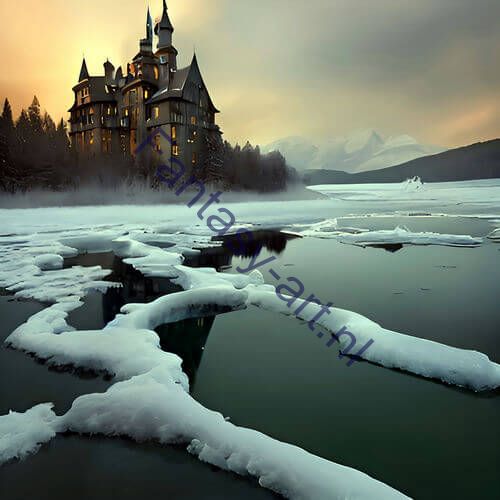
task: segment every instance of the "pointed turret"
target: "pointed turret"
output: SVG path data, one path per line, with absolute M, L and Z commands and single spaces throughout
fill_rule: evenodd
M 153 23 L 149 7 L 148 8 L 147 12 L 146 31 L 146 39 L 150 41 L 152 45 L 153 39 Z
M 173 25 L 170 21 L 168 14 L 168 9 L 167 5 L 166 0 L 163 0 L 163 8 L 162 17 L 159 24 L 159 28 L 162 29 L 168 30 L 172 32 L 174 31 Z
M 89 75 L 85 59 L 84 57 L 83 60 L 82 64 L 79 78 L 79 82 L 89 78 Z
M 146 26 L 146 38 L 140 40 L 140 50 L 142 54 L 148 54 L 152 53 L 153 43 L 153 24 L 149 8 L 149 6 L 147 11 Z
M 172 46 L 172 35 L 174 31 L 173 25 L 170 21 L 168 14 L 168 8 L 165 0 L 163 0 L 163 11 L 162 16 L 160 20 L 156 25 L 155 32 L 159 39 L 157 47 L 159 51 L 160 50 L 168 48 Z

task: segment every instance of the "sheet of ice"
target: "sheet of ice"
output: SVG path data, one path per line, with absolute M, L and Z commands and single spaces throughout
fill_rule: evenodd
M 488 238 L 495 241 L 500 241 L 500 228 L 498 228 L 494 230 L 489 234 L 488 233 Z
M 371 184 L 337 184 L 308 186 L 308 189 L 321 193 L 331 198 L 353 202 L 360 201 L 365 203 L 370 202 L 383 203 L 395 202 L 402 204 L 412 204 L 416 202 L 429 206 L 458 205 L 468 204 L 486 208 L 490 207 L 499 208 L 500 204 L 500 179 L 488 179 L 488 180 L 453 182 L 429 183 L 422 184 L 418 182 L 408 181 L 401 183 Z
M 396 368 L 425 377 L 439 380 L 446 383 L 472 389 L 476 391 L 492 390 L 500 387 L 500 365 L 492 361 L 484 354 L 476 351 L 464 350 L 385 329 L 369 319 L 354 312 L 332 307 L 329 314 L 321 316 L 317 323 L 331 333 L 337 334 L 344 328 L 355 336 L 356 342 L 354 348 L 349 349 L 351 340 L 348 336 L 340 336 L 340 352 L 356 355 L 362 347 L 372 340 L 375 341 L 359 357 L 388 368 Z M 307 302 L 298 298 L 290 309 L 286 301 L 294 299 L 284 296 L 283 301 L 276 293 L 249 286 L 249 301 L 252 305 L 289 316 L 293 315 L 308 322 L 312 321 L 321 310 L 320 306 L 310 303 L 298 314 L 293 313 Z M 339 344 L 335 343 L 330 347 L 338 349 Z
M 8 414 L 0 417 L 0 465 L 12 459 L 23 459 L 30 454 L 36 453 L 42 444 L 51 440 L 56 434 L 54 427 L 54 423 L 56 416 L 52 410 L 53 404 L 42 404 L 32 408 L 24 413 L 17 413 L 12 411 Z
M 96 331 L 72 331 L 65 321 L 68 312 L 82 305 L 76 301 L 60 304 L 56 304 L 34 315 L 25 323 L 16 329 L 4 342 L 11 347 L 33 354 L 42 359 L 50 366 L 70 366 L 108 373 L 121 380 L 146 372 L 159 365 L 167 366 L 175 382 L 187 387 L 187 378 L 181 368 L 181 359 L 175 355 L 161 350 L 157 334 L 151 330 L 124 328 L 108 328 Z
M 63 268 L 64 259 L 62 256 L 55 254 L 44 254 L 34 258 L 34 265 L 43 271 L 61 269 Z
M 338 498 L 383 499 L 407 497 L 360 472 L 316 457 L 299 448 L 278 441 L 252 430 L 237 427 L 225 420 L 222 416 L 203 407 L 189 395 L 187 378 L 181 370 L 181 360 L 173 354 L 164 352 L 160 349 L 158 336 L 150 329 L 162 324 L 194 316 L 198 317 L 246 307 L 248 293 L 229 286 L 190 290 L 162 297 L 149 304 L 127 304 L 117 318 L 101 331 L 71 331 L 65 321 L 67 312 L 81 305 L 77 302 L 56 304 L 33 316 L 6 340 L 13 346 L 34 353 L 55 365 L 67 364 L 115 374 L 115 378 L 126 380 L 112 386 L 106 393 L 83 396 L 76 400 L 67 414 L 54 420 L 52 414 L 43 436 L 48 441 L 57 432 L 73 431 L 78 433 L 128 436 L 138 441 L 154 439 L 162 443 L 188 444 L 190 452 L 203 461 L 239 474 L 251 475 L 257 478 L 262 486 L 294 499 Z M 10 458 L 19 455 L 20 444 L 10 445 Z M 0 436 L 8 436 L 7 432 L 2 433 L 0 427 Z
M 106 326 L 105 331 L 115 328 L 126 328 L 134 330 L 148 329 L 152 330 L 161 325 L 175 322 L 194 317 L 203 317 L 246 308 L 248 295 L 246 291 L 237 290 L 226 283 L 226 286 L 216 286 L 190 290 L 164 296 L 148 304 L 128 304 L 122 307 L 121 312 L 115 319 Z
M 339 226 L 337 219 L 331 219 L 307 226 L 301 225 L 295 225 L 296 229 L 306 228 L 301 230 L 301 235 L 323 239 L 336 239 L 343 243 L 362 246 L 393 244 L 432 245 L 464 247 L 472 247 L 480 245 L 483 241 L 482 238 L 475 238 L 468 235 L 458 235 L 429 232 L 412 232 L 407 227 L 399 226 L 392 230 L 385 230 L 371 231 L 367 229 Z
M 158 367 L 148 373 L 114 385 L 106 393 L 82 396 L 76 400 L 66 415 L 57 420 L 58 431 L 68 430 L 89 435 L 102 434 L 109 436 L 127 436 L 137 441 L 154 439 L 164 444 L 188 444 L 189 451 L 203 461 L 232 472 L 257 478 L 261 486 L 272 490 L 289 499 L 323 499 L 340 500 L 348 499 L 384 500 L 409 498 L 390 487 L 356 470 L 322 459 L 294 446 L 280 442 L 256 431 L 235 426 L 218 413 L 208 410 L 198 403 L 180 386 L 172 383 L 169 371 L 163 367 Z
M 174 253 L 181 251 L 176 246 L 167 250 L 133 240 L 127 237 L 117 239 L 112 243 L 115 254 L 123 258 L 126 263 L 131 265 L 145 276 L 169 278 L 185 290 L 218 286 L 226 286 L 230 284 L 239 289 L 243 288 L 249 284 L 262 284 L 264 281 L 261 273 L 257 271 L 253 272 L 248 275 L 240 274 L 219 273 L 214 268 L 194 268 L 181 265 L 185 257 L 180 253 Z M 172 234 L 169 238 L 174 241 L 176 235 Z
M 363 232 L 356 234 L 340 234 L 337 239 L 343 243 L 362 246 L 390 244 L 432 245 L 463 247 L 472 247 L 480 245 L 483 241 L 482 238 L 472 237 L 468 235 L 458 235 L 429 232 L 413 232 L 402 226 L 399 226 L 393 230 L 383 230 Z
M 64 257 L 73 257 L 78 255 L 78 250 L 61 243 L 57 234 L 49 235 L 34 234 L 27 236 L 20 236 L 0 237 L 0 247 L 2 251 L 0 258 L 0 286 L 15 294 L 17 298 L 38 300 L 44 302 L 52 303 L 60 301 L 72 300 L 85 296 L 89 290 L 103 290 L 120 284 L 102 281 L 110 272 L 98 266 L 85 268 L 81 267 L 74 267 L 70 269 L 62 269 Z
M 6 287 L 8 291 L 15 292 L 16 297 L 24 299 L 34 299 L 46 303 L 65 301 L 83 297 L 87 294 L 89 290 L 97 290 L 105 292 L 108 288 L 120 286 L 120 284 L 101 280 L 111 273 L 109 270 L 103 270 L 100 266 L 90 267 L 78 267 L 49 271 L 41 271 L 37 268 L 29 269 L 24 269 L 23 276 L 19 276 L 14 284 Z

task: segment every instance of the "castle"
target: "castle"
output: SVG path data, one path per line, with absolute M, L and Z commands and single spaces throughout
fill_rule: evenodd
M 148 8 L 146 24 L 146 38 L 140 40 L 140 51 L 127 66 L 125 73 L 120 66 L 117 70 L 108 59 L 104 64 L 104 76 L 90 76 L 84 58 L 81 69 L 78 84 L 74 87 L 75 101 L 70 110 L 70 136 L 72 147 L 81 158 L 93 158 L 103 155 L 121 154 L 134 156 L 138 145 L 149 139 L 153 148 L 145 148 L 148 160 L 159 161 L 160 156 L 164 162 L 174 157 L 193 169 L 203 166 L 208 154 L 208 144 L 215 139 L 219 141 L 222 134 L 215 122 L 215 114 L 219 112 L 214 105 L 204 83 L 195 54 L 190 65 L 180 69 L 176 68 L 178 52 L 172 44 L 173 27 L 168 14 L 166 0 L 163 0 L 163 10 L 161 18 L 154 27 L 154 33 L 157 37 L 157 50 L 153 52 L 153 22 Z M 164 133 L 157 133 L 151 139 L 149 135 L 160 128 Z M 172 138 L 170 142 L 165 136 Z

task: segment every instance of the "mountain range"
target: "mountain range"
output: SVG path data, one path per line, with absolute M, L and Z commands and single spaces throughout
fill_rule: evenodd
M 450 150 L 437 154 L 420 158 L 395 166 L 384 169 L 352 173 L 322 169 L 313 169 L 305 172 L 303 178 L 305 183 L 309 185 L 327 184 L 364 183 L 389 183 L 402 182 L 417 176 L 425 182 L 442 182 L 500 178 L 500 138 Z
M 274 142 L 263 147 L 262 152 L 280 151 L 285 157 L 289 166 L 293 167 L 300 172 L 311 169 L 320 170 L 331 170 L 355 173 L 381 169 L 404 163 L 417 158 L 442 152 L 445 148 L 420 144 L 413 138 L 407 135 L 391 137 L 385 140 L 373 128 L 356 132 L 347 137 L 337 137 L 321 143 L 314 143 L 308 139 L 301 137 L 288 137 Z

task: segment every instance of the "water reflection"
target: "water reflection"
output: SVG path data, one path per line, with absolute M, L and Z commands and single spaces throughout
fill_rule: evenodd
M 261 252 L 264 248 L 272 253 L 279 254 L 283 253 L 289 240 L 297 238 L 297 235 L 287 234 L 281 232 L 277 230 L 261 230 L 251 232 L 241 233 L 234 235 L 229 235 L 222 238 L 224 248 L 228 250 L 233 256 L 245 257 L 249 258 L 259 256 Z
M 65 267 L 78 266 L 101 266 L 112 271 L 105 280 L 122 283 L 123 287 L 110 289 L 101 297 L 93 295 L 88 296 L 83 307 L 70 314 L 68 321 L 74 327 L 80 329 L 100 329 L 115 318 L 125 304 L 132 303 L 149 303 L 165 295 L 182 291 L 182 288 L 166 278 L 156 278 L 146 277 L 141 273 L 112 253 L 86 254 L 65 260 Z M 289 240 L 296 237 L 274 230 L 263 230 L 243 235 L 223 237 L 221 246 L 203 249 L 198 252 L 187 255 L 184 264 L 191 267 L 210 267 L 220 271 L 230 268 L 234 256 L 245 257 L 258 256 L 264 249 L 278 254 L 283 252 Z M 183 369 L 188 376 L 192 388 L 196 378 L 196 373 L 200 365 L 205 345 L 216 318 L 215 314 L 209 317 L 189 319 L 160 326 L 155 330 L 160 338 L 160 345 L 163 350 L 176 354 L 183 359 Z

